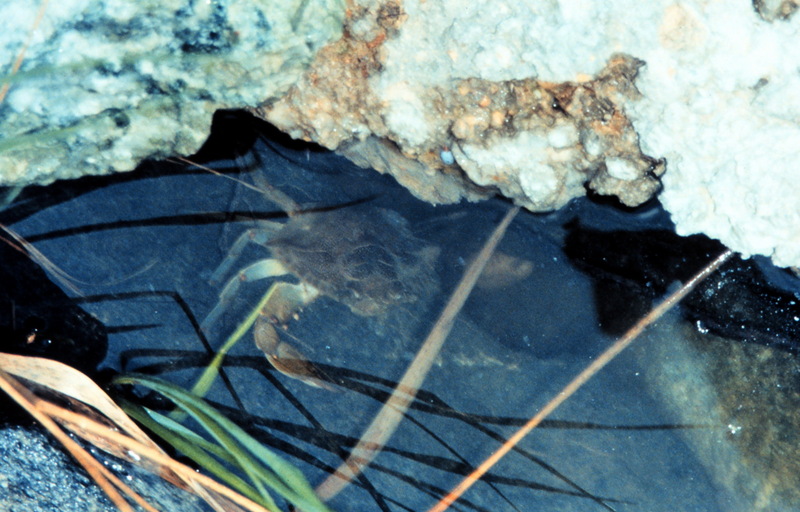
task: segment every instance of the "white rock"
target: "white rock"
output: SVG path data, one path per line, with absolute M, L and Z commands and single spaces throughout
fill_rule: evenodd
M 637 178 L 639 173 L 637 171 L 630 163 L 623 159 L 619 158 L 608 158 L 605 163 L 610 176 L 622 180 L 631 180 Z
M 407 0 L 403 5 L 409 16 L 398 37 L 386 42 L 383 52 L 385 70 L 373 84 L 378 96 L 404 82 L 433 87 L 455 78 L 477 77 L 493 80 L 530 77 L 556 82 L 574 80 L 597 73 L 612 54 L 620 51 L 646 62 L 636 83 L 644 98 L 625 103 L 646 155 L 668 160 L 662 199 L 682 234 L 704 232 L 745 255 L 760 254 L 771 256 L 778 265 L 800 265 L 800 53 L 800 14 L 782 20 L 780 13 L 797 5 L 790 2 L 761 2 L 761 16 L 749 1 L 723 2 L 713 0 L 592 2 L 584 0 L 538 1 L 495 1 L 490 5 L 460 0 L 425 1 Z M 609 176 L 624 180 L 629 174 L 624 160 L 606 160 Z M 492 163 L 486 157 L 482 171 L 468 165 L 470 174 L 487 183 Z M 498 151 L 482 150 L 501 159 L 509 141 L 498 140 Z M 534 160 L 546 159 L 540 144 L 530 148 Z M 546 179 L 536 186 L 547 190 Z
M 662 200 L 682 234 L 702 232 L 747 255 L 762 254 L 772 257 L 777 265 L 800 265 L 800 186 L 797 180 L 796 162 L 800 156 L 800 53 L 792 50 L 800 39 L 800 19 L 796 16 L 789 21 L 763 22 L 748 3 L 720 3 L 708 1 L 670 5 L 661 10 L 659 46 L 640 48 L 641 56 L 647 63 L 637 83 L 645 98 L 630 105 L 629 111 L 646 153 L 667 157 L 668 164 Z
M 537 210 L 557 209 L 574 197 L 583 194 L 583 178 L 578 172 L 582 160 L 578 151 L 570 148 L 556 150 L 551 143 L 554 138 L 566 145 L 568 141 L 577 138 L 572 125 L 555 127 L 554 132 L 539 134 L 528 131 L 521 132 L 512 137 L 496 137 L 486 145 L 462 144 L 452 149 L 456 160 L 474 183 L 482 186 L 495 187 L 508 197 L 514 197 L 531 204 Z

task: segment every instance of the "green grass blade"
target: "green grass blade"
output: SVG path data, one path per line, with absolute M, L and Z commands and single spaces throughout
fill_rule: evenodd
M 117 384 L 139 384 L 159 392 L 174 402 L 180 408 L 195 419 L 232 457 L 236 465 L 242 469 L 257 489 L 262 489 L 265 484 L 291 503 L 306 512 L 319 511 L 329 512 L 328 508 L 317 498 L 312 488 L 300 471 L 250 436 L 246 432 L 201 399 L 176 386 L 148 376 L 130 375 L 114 379 Z
M 191 393 L 199 397 L 205 397 L 219 372 L 219 369 L 226 354 L 247 332 L 255 322 L 259 315 L 261 310 L 270 299 L 274 289 L 271 286 L 268 291 L 262 298 L 257 305 L 246 318 L 229 337 L 218 351 L 209 365 L 204 371 L 193 387 Z
M 130 403 L 122 402 L 123 409 L 131 416 L 175 448 L 196 462 L 210 473 L 216 476 L 228 486 L 273 512 L 280 512 L 279 508 L 271 498 L 264 500 L 262 495 L 244 480 L 232 473 L 230 469 L 219 463 L 211 454 L 231 463 L 229 454 L 219 447 L 179 424 L 173 429 L 173 425 L 167 426 L 171 420 L 167 417 L 156 412 Z
M 226 462 L 231 464 L 235 464 L 235 462 L 227 451 L 219 445 L 208 440 L 181 424 L 164 415 L 150 409 L 133 404 L 122 400 L 121 404 L 128 413 L 138 421 L 154 431 L 159 427 L 179 436 Z
M 176 405 L 201 425 L 215 440 L 222 447 L 228 452 L 238 468 L 244 472 L 260 494 L 266 499 L 271 499 L 263 478 L 259 474 L 259 469 L 256 464 L 226 431 L 224 426 L 220 425 L 219 419 L 223 416 L 205 403 L 205 402 L 182 389 L 159 379 L 141 376 L 132 376 L 129 381 L 127 376 L 115 380 L 120 383 L 143 385 L 158 392 L 172 400 Z M 268 484 L 277 492 L 282 495 L 287 494 L 291 495 L 291 491 L 278 478 L 274 478 Z

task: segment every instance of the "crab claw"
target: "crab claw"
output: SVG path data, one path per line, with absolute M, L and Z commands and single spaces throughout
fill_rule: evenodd
M 341 392 L 342 390 L 334 385 L 329 377 L 319 368 L 311 362 L 298 350 L 291 345 L 280 340 L 279 336 L 273 325 L 262 315 L 256 321 L 254 328 L 254 337 L 256 345 L 265 355 L 270 364 L 278 371 L 287 376 L 301 381 L 312 386 L 330 391 Z

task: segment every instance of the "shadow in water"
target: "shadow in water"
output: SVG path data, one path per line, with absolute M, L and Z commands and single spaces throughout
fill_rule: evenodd
M 598 310 L 604 325 L 620 328 L 629 317 L 638 317 L 672 282 L 676 264 L 662 258 L 654 268 L 644 306 L 629 295 L 612 305 L 608 290 L 627 289 L 630 279 L 611 276 L 602 290 L 580 271 L 591 266 L 606 276 L 617 272 L 594 258 L 604 233 L 573 240 L 576 217 L 590 229 L 671 229 L 665 214 L 656 208 L 622 213 L 583 199 L 552 215 L 520 214 L 499 249 L 511 264 L 505 278 L 475 291 L 413 405 L 410 416 L 356 486 L 334 501 L 333 508 L 340 511 L 423 510 L 481 461 L 611 342 L 598 326 Z M 0 213 L 0 221 L 16 230 L 80 284 L 86 298 L 59 291 L 67 308 L 47 313 L 48 325 L 77 344 L 68 355 L 96 367 L 104 352 L 77 340 L 96 326 L 108 336 L 103 367 L 167 375 L 175 384 L 190 386 L 215 349 L 264 292 L 262 285 L 244 286 L 220 324 L 206 339 L 194 316 L 204 317 L 213 307 L 220 291 L 207 282 L 235 238 L 259 220 L 282 220 L 286 215 L 256 192 L 232 181 L 182 164 L 149 163 L 134 173 L 28 189 Z M 499 201 L 436 207 L 420 203 L 390 178 L 359 168 L 332 154 L 277 138 L 254 144 L 252 137 L 226 155 L 209 148 L 206 163 L 234 178 L 250 181 L 247 169 L 240 169 L 235 156 L 257 150 L 267 182 L 303 204 L 334 206 L 370 198 L 372 204 L 398 212 L 422 239 L 442 249 L 436 267 L 444 291 L 419 305 L 404 306 L 384 319 L 358 317 L 332 299 L 319 299 L 284 331 L 347 392 L 331 396 L 273 373 L 248 337 L 225 359 L 226 385 L 213 388 L 210 399 L 260 440 L 290 455 L 315 483 L 340 462 L 382 403 L 424 337 L 446 294 L 507 207 Z M 557 411 L 559 420 L 548 420 L 467 495 L 462 509 L 483 510 L 646 510 L 651 511 L 698 510 L 727 512 L 737 493 L 721 489 L 709 468 L 686 446 L 685 432 L 724 431 L 724 424 L 686 420 L 672 413 L 645 378 L 659 368 L 625 353 Z M 35 270 L 22 270 L 32 281 L 22 283 L 18 305 L 42 303 L 32 288 L 49 289 Z M 242 257 L 242 265 L 265 257 L 264 247 L 248 247 Z M 24 342 L 31 333 L 9 320 L 12 338 Z M 627 239 L 618 253 L 628 254 L 645 244 Z M 740 317 L 719 317 L 729 328 Z M 66 323 L 69 316 L 84 323 L 73 326 Z M 753 280 L 744 287 L 759 290 Z

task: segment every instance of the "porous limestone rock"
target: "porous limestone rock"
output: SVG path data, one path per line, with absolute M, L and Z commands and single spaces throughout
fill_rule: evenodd
M 130 168 L 138 159 L 191 151 L 202 141 L 212 110 L 262 100 L 257 113 L 293 136 L 313 140 L 396 177 L 423 198 L 437 203 L 501 193 L 533 210 L 553 210 L 588 189 L 615 196 L 628 205 L 637 205 L 658 191 L 664 171 L 662 200 L 682 234 L 704 232 L 745 255 L 764 253 L 780 265 L 800 265 L 800 185 L 795 168 L 800 156 L 800 26 L 797 0 L 756 0 L 750 1 L 674 0 L 590 2 L 579 0 L 469 2 L 465 0 L 349 0 L 343 38 L 324 47 L 300 83 L 277 101 L 315 49 L 336 35 L 340 5 L 334 0 L 295 0 L 290 8 L 251 0 L 195 4 L 182 1 L 125 3 L 120 1 L 73 0 L 50 5 L 34 35 L 20 73 L 10 79 L 10 91 L 0 107 L 0 166 L 6 183 L 52 180 L 54 169 L 63 167 L 65 175 Z M 15 0 L 0 5 L 0 17 L 15 29 L 0 35 L 1 54 L 8 69 L 36 15 L 26 2 Z M 124 51 L 111 54 L 111 41 L 119 42 Z
M 633 81 L 642 62 L 622 54 L 609 56 L 593 76 L 581 75 L 574 81 L 549 82 L 527 77 L 491 79 L 474 69 L 460 78 L 441 62 L 424 62 L 439 55 L 443 48 L 404 48 L 404 55 L 390 53 L 396 42 L 408 39 L 407 31 L 413 32 L 408 44 L 418 44 L 420 34 L 436 29 L 407 16 L 399 2 L 367 3 L 350 12 L 344 38 L 322 50 L 304 79 L 282 99 L 265 103 L 257 113 L 296 138 L 305 138 L 337 150 L 362 165 L 392 174 L 420 197 L 431 202 L 452 202 L 464 197 L 472 199 L 499 192 L 534 211 L 552 210 L 585 193 L 585 184 L 599 193 L 616 195 L 623 203 L 634 207 L 650 198 L 659 188 L 658 176 L 664 171 L 662 163 L 641 153 L 637 137 L 620 106 L 621 96 L 637 97 Z M 458 51 L 452 48 L 446 58 L 458 60 Z
M 413 169 L 413 177 L 404 174 L 397 179 L 414 187 L 418 196 L 437 202 L 479 197 L 499 191 L 535 211 L 555 208 L 589 188 L 619 197 L 626 205 L 638 204 L 655 192 L 666 161 L 662 199 L 682 234 L 704 232 L 745 255 L 768 254 L 778 265 L 800 265 L 800 183 L 795 169 L 800 153 L 800 52 L 795 51 L 800 32 L 797 0 L 719 2 L 710 0 L 585 2 L 580 0 L 526 1 L 497 0 L 490 5 L 462 0 L 357 0 L 351 5 L 344 39 L 324 49 L 303 81 L 279 102 L 267 102 L 258 112 L 291 135 L 317 141 L 386 172 Z M 573 90 L 590 99 L 605 115 L 562 102 L 557 93 Z M 557 99 L 553 104 L 519 101 L 515 88 L 520 84 L 535 97 Z M 614 76 L 614 61 L 627 61 L 626 72 Z M 609 139 L 609 127 L 619 132 Z
M 243 108 L 283 93 L 297 80 L 319 47 L 339 37 L 344 10 L 343 0 L 289 0 L 282 2 L 243 0 L 228 2 L 193 2 L 185 0 L 70 0 L 48 3 L 37 23 L 38 5 L 25 0 L 8 0 L 0 3 L 0 17 L 4 27 L 0 34 L 0 67 L 3 71 L 2 85 L 9 87 L 0 104 L 0 186 L 50 182 L 56 179 L 133 169 L 142 159 L 193 153 L 207 138 L 213 113 L 220 108 Z M 12 64 L 25 46 L 20 70 L 13 75 Z
M 781 266 L 800 265 L 800 187 L 796 169 L 800 147 L 800 53 L 793 50 L 800 38 L 800 17 L 780 18 L 770 23 L 763 21 L 748 3 L 718 3 L 709 1 L 665 5 L 660 12 L 656 43 L 643 58 L 649 62 L 636 84 L 643 93 L 643 100 L 630 105 L 629 111 L 645 150 L 666 158 L 669 164 L 661 200 L 670 212 L 680 234 L 704 232 L 745 255 L 764 254 Z

